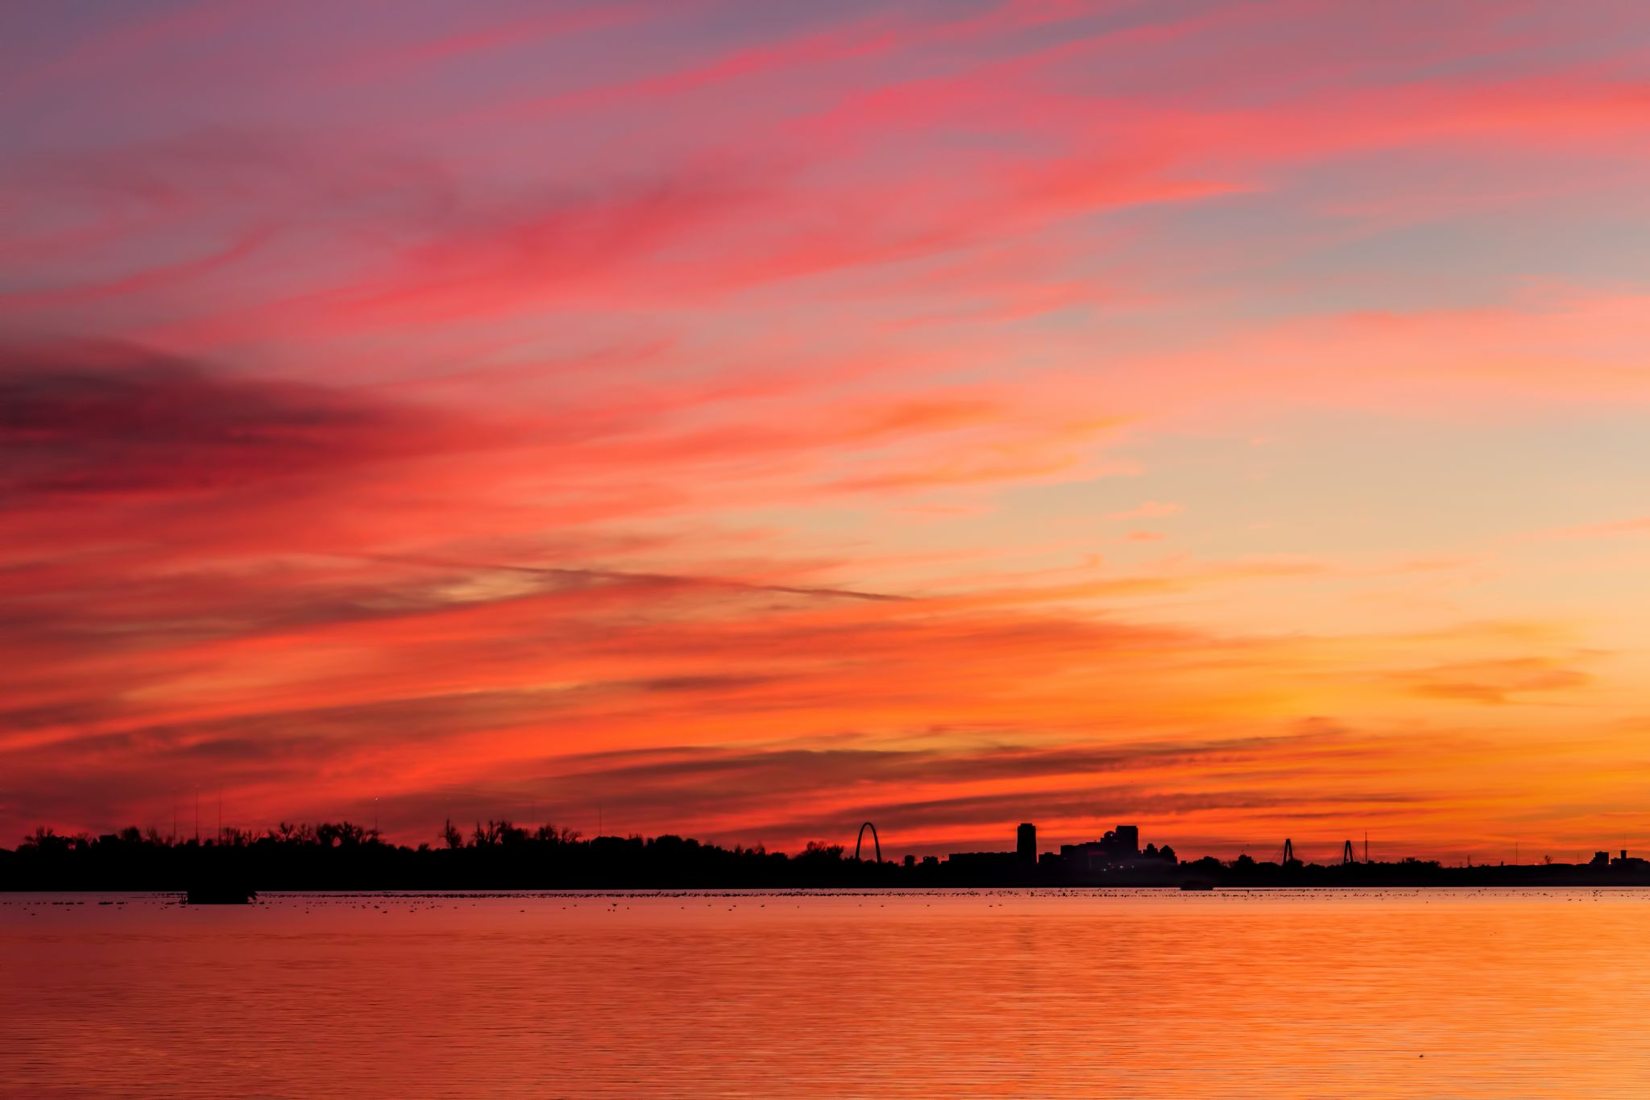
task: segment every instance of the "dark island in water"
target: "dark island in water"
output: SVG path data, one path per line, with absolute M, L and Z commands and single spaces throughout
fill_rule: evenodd
M 853 855 L 843 845 L 811 843 L 800 853 L 770 852 L 759 846 L 729 848 L 672 835 L 588 838 L 546 825 L 531 830 L 506 821 L 490 821 L 465 834 L 448 822 L 437 845 L 404 846 L 387 842 L 376 831 L 346 822 L 306 826 L 284 824 L 262 834 L 230 829 L 213 839 L 180 841 L 134 828 L 95 837 L 38 830 L 14 850 L 0 849 L 0 891 L 99 890 L 187 891 L 195 903 L 247 901 L 259 890 L 713 889 L 1086 887 L 1245 888 L 1650 886 L 1650 861 L 1599 851 L 1590 862 L 1451 866 L 1417 858 L 1385 863 L 1357 858 L 1349 841 L 1339 862 L 1319 864 L 1300 861 L 1287 840 L 1276 859 L 1181 860 L 1170 846 L 1140 845 L 1138 827 L 1121 824 L 1096 840 L 1039 852 L 1034 825 L 1020 825 L 1014 849 L 884 861 L 873 825 L 861 826 Z

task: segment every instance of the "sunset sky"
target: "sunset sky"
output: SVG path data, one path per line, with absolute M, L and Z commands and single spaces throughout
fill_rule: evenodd
M 1010 846 L 1015 823 L 1036 821 L 1046 848 L 1128 821 L 1187 855 L 1275 854 L 1285 836 L 1316 861 L 1369 832 L 1372 855 L 1487 860 L 1650 846 L 1650 16 L 1640 0 L 1547 2 L 344 3 L 37 3 L 0 8 L 0 846 L 43 824 L 70 831 L 178 822 L 245 826 L 348 817 L 409 843 L 434 840 L 444 818 L 530 817 L 590 833 L 681 833 L 728 843 L 848 842 L 869 817 L 893 854 Z

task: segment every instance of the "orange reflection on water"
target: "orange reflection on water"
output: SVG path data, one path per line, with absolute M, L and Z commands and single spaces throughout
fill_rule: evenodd
M 855 1095 L 1641 1096 L 1650 1080 L 1650 1044 L 1640 1030 L 1650 999 L 1636 966 L 1650 933 L 1650 892 L 1573 890 L 1531 894 L 1457 891 L 795 895 L 276 896 L 250 909 L 186 909 L 152 897 L 0 898 L 0 952 L 10 1005 L 0 1064 L 8 1090 L 132 1096 L 282 1095 L 703 1096 Z

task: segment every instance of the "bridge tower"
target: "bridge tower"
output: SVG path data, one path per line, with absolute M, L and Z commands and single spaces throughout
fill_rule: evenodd
M 1354 853 L 1353 842 L 1348 838 L 1344 843 L 1343 847 L 1342 860 L 1343 865 L 1350 865 L 1357 862 Z
M 1291 838 L 1286 838 L 1282 850 L 1282 865 L 1287 866 L 1296 860 Z

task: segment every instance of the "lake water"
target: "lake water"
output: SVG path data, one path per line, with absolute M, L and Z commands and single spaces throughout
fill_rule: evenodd
M 1005 891 L 900 894 L 268 895 L 252 908 L 185 907 L 158 895 L 0 895 L 0 990 L 5 1002 L 0 1089 L 13 1096 L 1165 1096 L 1650 1096 L 1650 891 L 1551 891 L 1123 892 Z

